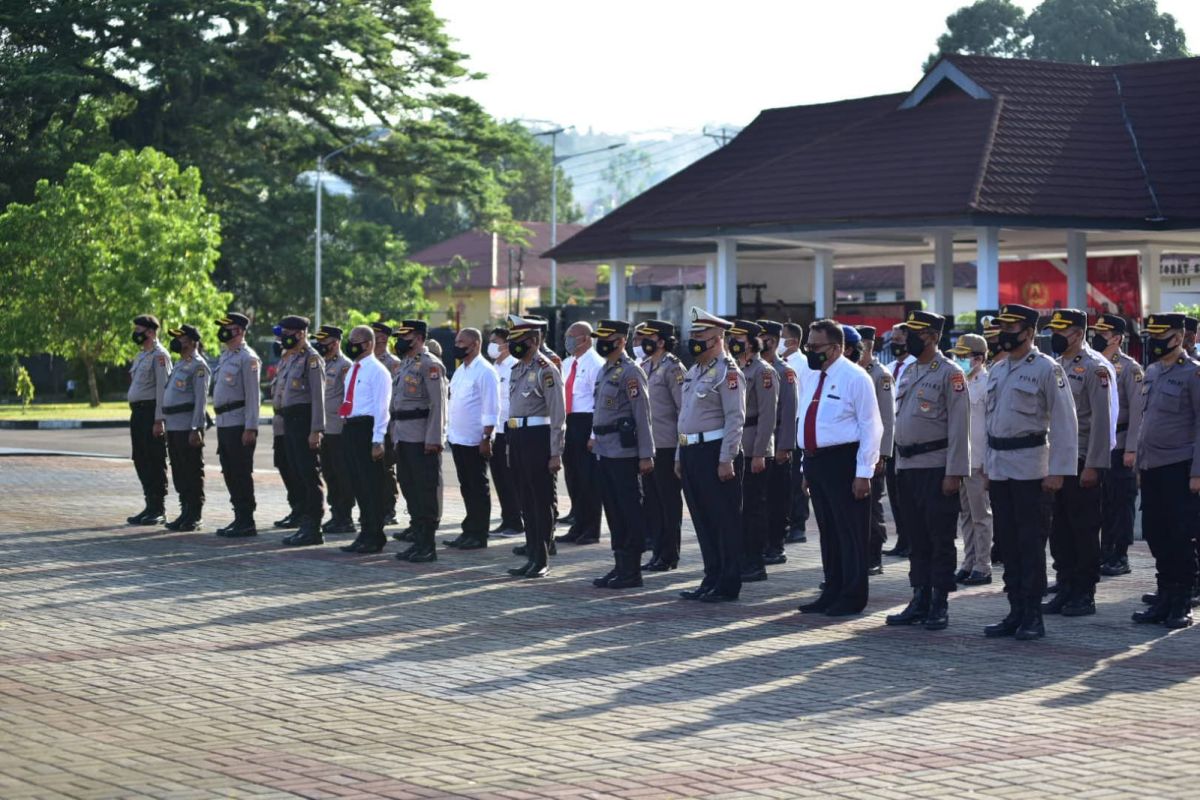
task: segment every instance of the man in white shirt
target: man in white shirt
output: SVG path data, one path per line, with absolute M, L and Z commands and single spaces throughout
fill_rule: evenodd
M 497 326 L 490 331 L 487 355 L 493 362 L 499 388 L 497 423 L 493 438 L 492 453 L 489 463 L 493 486 L 500 506 L 501 518 L 500 525 L 489 533 L 502 537 L 523 535 L 525 529 L 520 509 L 518 493 L 511 468 L 508 462 L 508 441 L 504 424 L 508 418 L 510 401 L 509 395 L 510 377 L 516 359 L 509 354 L 507 341 L 508 329 Z
M 461 362 L 450 381 L 447 434 L 467 515 L 462 523 L 462 535 L 444 543 L 448 546 L 468 550 L 486 547 L 491 516 L 491 498 L 486 466 L 493 455 L 492 440 L 499 411 L 499 383 L 496 371 L 486 359 L 481 357 L 482 335 L 478 329 L 464 327 L 456 336 L 452 357 Z
M 805 453 L 805 484 L 810 493 L 820 532 L 820 543 L 825 583 L 819 599 L 799 607 L 802 613 L 823 613 L 829 616 L 859 615 L 866 606 L 868 597 L 868 557 L 870 480 L 875 471 L 883 429 L 874 384 L 868 374 L 843 356 L 844 332 L 839 324 L 831 320 L 820 320 L 811 324 L 805 352 L 811 372 L 804 376 L 800 387 L 798 445 Z
M 807 541 L 806 528 L 810 513 L 809 498 L 803 488 L 803 452 L 797 448 L 793 453 L 790 467 L 791 487 L 791 502 L 786 543 L 803 543 Z M 784 324 L 777 352 L 778 357 L 795 372 L 798 387 L 803 384 L 805 376 L 812 372 L 801 349 L 804 336 L 803 327 L 797 323 L 790 322 Z
M 379 553 L 385 546 L 383 494 L 384 476 L 385 434 L 389 423 L 392 391 L 392 378 L 388 370 L 373 354 L 374 333 L 369 326 L 357 326 L 350 332 L 345 349 L 353 363 L 345 383 L 345 396 L 337 415 L 344 420 L 342 435 L 344 462 L 359 511 L 360 531 L 354 542 L 341 548 L 345 553 Z
M 586 447 L 591 435 L 596 380 L 604 366 L 604 361 L 592 347 L 591 326 L 585 322 L 577 322 L 568 328 L 565 340 L 568 357 L 563 361 L 561 373 L 564 385 L 567 417 L 563 458 L 564 478 L 571 502 L 570 527 L 566 535 L 557 537 L 556 541 L 590 545 L 599 541 L 601 507 L 598 493 L 594 459 Z

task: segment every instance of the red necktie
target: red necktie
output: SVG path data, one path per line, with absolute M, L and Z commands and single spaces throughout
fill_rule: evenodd
M 894 377 L 894 381 L 898 381 L 898 377 L 901 370 L 903 366 L 903 362 L 900 360 L 896 360 L 893 372 Z
M 352 412 L 355 383 L 357 374 L 360 366 L 360 362 L 356 362 L 350 377 L 348 388 L 346 390 L 345 398 L 339 409 L 339 416 L 343 418 L 348 418 Z
M 573 397 L 573 389 L 578 363 L 577 359 L 573 361 L 566 385 L 566 414 L 572 413 Z
M 804 445 L 805 449 L 813 450 L 817 448 L 816 439 L 816 428 L 817 412 L 822 389 L 827 373 L 822 370 L 818 384 L 806 413 L 804 424 Z

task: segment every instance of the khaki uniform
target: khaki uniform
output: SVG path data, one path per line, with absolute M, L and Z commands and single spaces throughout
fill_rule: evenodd
M 963 545 L 962 570 L 969 573 L 975 572 L 985 575 L 991 575 L 991 554 L 993 535 L 991 504 L 983 475 L 983 466 L 986 447 L 986 413 L 988 370 L 983 365 L 966 379 L 971 406 L 971 476 L 963 479 L 960 495 L 960 526 Z
M 647 375 L 648 389 L 655 449 L 668 448 L 674 450 L 678 442 L 678 417 L 682 402 L 682 388 L 684 381 L 685 369 L 679 358 L 673 354 L 667 353 L 656 368 L 650 358 L 644 359 L 640 366 Z
M 538 355 L 528 364 L 518 361 L 510 374 L 509 390 L 510 394 L 508 430 L 520 429 L 512 421 L 530 417 L 549 417 L 549 457 L 562 456 L 566 418 L 564 389 L 561 376 L 550 360 Z
M 1067 362 L 1060 358 L 1059 363 L 1067 377 L 1075 405 L 1078 423 L 1078 455 L 1082 466 L 1103 470 L 1109 467 L 1112 448 L 1110 410 L 1110 369 L 1095 352 L 1086 348 Z
M 131 380 L 127 398 L 130 403 L 142 403 L 154 400 L 154 420 L 164 419 L 161 410 L 162 397 L 173 368 L 170 354 L 161 343 L 156 342 L 156 346 L 150 350 L 141 350 L 135 358 L 129 372 Z
M 884 457 L 890 457 L 893 451 L 894 435 L 894 426 L 896 407 L 892 373 L 876 360 L 872 360 L 871 364 L 865 369 L 872 379 L 876 392 L 883 428 L 880 450 Z
M 166 437 L 155 437 L 152 432 L 155 422 L 164 418 L 161 410 L 164 391 L 172 369 L 171 357 L 165 347 L 158 341 L 152 349 L 139 351 L 130 368 L 130 385 L 127 398 L 131 408 L 130 429 L 132 456 L 148 509 L 162 512 L 167 488 L 166 464 L 167 460 Z
M 276 376 L 279 414 L 284 420 L 284 442 L 288 468 L 294 478 L 297 495 L 297 510 L 302 518 L 301 530 L 306 531 L 305 521 L 311 526 L 319 526 L 324 513 L 324 496 L 317 453 L 308 446 L 311 433 L 323 432 L 325 423 L 325 387 L 324 364 L 319 354 L 306 341 L 304 346 L 292 352 L 280 362 Z
M 603 458 L 629 458 L 650 459 L 654 457 L 654 444 L 647 377 L 640 367 L 627 355 L 623 354 L 617 361 L 602 368 L 595 387 L 595 407 L 593 419 L 593 455 Z
M 539 569 L 547 564 L 554 525 L 554 493 L 556 476 L 547 468 L 551 457 L 561 457 L 564 445 L 566 419 L 564 385 L 558 369 L 544 356 L 537 354 L 527 363 L 519 361 L 513 366 L 509 383 L 509 418 L 506 422 L 509 463 L 516 480 L 522 515 L 525 521 L 526 555 L 530 562 Z
M 248 430 L 257 430 L 260 412 L 259 383 L 261 360 L 250 346 L 244 345 L 236 350 L 227 349 L 222 352 L 212 378 L 214 409 L 217 427 L 242 427 Z M 228 405 L 242 403 L 237 408 L 227 409 Z
M 871 363 L 864 368 L 873 381 L 883 429 L 880 446 L 881 457 L 886 461 L 887 471 L 871 477 L 869 554 L 871 567 L 881 566 L 883 545 L 887 539 L 882 502 L 885 487 L 894 486 L 894 458 L 895 387 L 892 372 L 873 358 Z M 896 497 L 888 497 L 893 510 L 894 521 L 899 529 L 899 505 Z
M 287 457 L 287 448 L 285 440 L 285 423 L 282 409 L 283 389 L 282 376 L 287 364 L 295 357 L 291 352 L 281 354 L 280 360 L 275 363 L 275 373 L 269 388 L 272 405 L 273 464 L 279 473 L 285 487 L 288 504 L 293 513 L 292 516 L 297 513 L 302 494 L 298 480 L 291 467 Z
M 774 435 L 777 423 L 780 386 L 778 372 L 757 355 L 751 355 L 742 369 L 746 384 L 746 419 L 743 425 L 742 486 L 742 519 L 743 571 L 749 573 L 763 569 L 767 543 L 768 521 L 767 491 L 774 458 Z M 752 458 L 765 458 L 765 469 L 757 474 L 752 471 Z
M 792 507 L 792 463 L 771 463 L 768 469 L 767 488 L 767 529 L 764 555 L 782 556 Z M 790 452 L 795 460 L 798 419 L 798 380 L 795 370 L 780 358 L 768 362 L 764 357 L 764 363 L 776 371 L 779 390 L 774 437 L 775 453 Z
M 194 447 L 189 440 L 193 431 L 203 433 L 205 427 L 209 369 L 198 353 L 189 358 L 181 358 L 175 365 L 163 394 L 162 409 L 165 418 L 167 442 L 173 481 L 180 498 L 182 516 L 195 522 L 199 520 L 204 502 L 204 468 L 202 447 Z
M 682 402 L 682 391 L 685 369 L 679 358 L 672 353 L 665 353 L 656 366 L 652 358 L 645 358 L 640 365 L 647 375 L 649 400 L 655 451 L 655 465 L 653 473 L 642 480 L 648 537 L 653 543 L 653 558 L 670 565 L 677 565 L 681 541 L 682 511 L 683 504 L 681 483 L 674 469 L 675 453 L 678 442 L 678 417 Z
M 719 433 L 721 439 L 720 462 L 731 463 L 742 450 L 743 425 L 746 415 L 746 382 L 735 362 L 729 356 L 713 361 L 705 367 L 695 364 L 686 372 L 682 390 L 678 426 L 680 437 L 690 434 Z
M 405 358 L 393 373 L 392 416 L 389 431 L 392 441 L 397 444 L 404 442 L 417 442 L 431 446 L 443 446 L 445 436 L 448 383 L 443 365 L 425 349 L 418 353 Z
M 325 390 L 325 433 L 321 445 L 321 470 L 328 492 L 328 499 L 333 523 L 348 524 L 354 503 L 354 496 L 342 437 L 344 422 L 339 413 L 345 394 L 345 384 L 352 362 L 340 349 L 324 362 Z

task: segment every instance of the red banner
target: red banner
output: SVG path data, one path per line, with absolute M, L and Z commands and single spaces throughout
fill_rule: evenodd
M 1065 307 L 1067 303 L 1066 259 L 1057 260 L 1001 261 L 999 269 L 999 303 L 1020 303 L 1044 311 Z M 1140 317 L 1140 293 L 1138 256 L 1090 257 L 1087 262 L 1088 290 L 1088 313 L 1092 316 L 1102 313 L 1115 313 L 1129 317 Z

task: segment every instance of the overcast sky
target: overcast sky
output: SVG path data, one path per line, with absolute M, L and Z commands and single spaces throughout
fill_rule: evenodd
M 709 123 L 746 124 L 760 109 L 903 91 L 919 81 L 921 65 L 945 27 L 944 20 L 963 0 L 615 0 L 434 0 L 434 6 L 461 50 L 470 56 L 469 66 L 490 76 L 466 90 L 497 117 L 551 120 L 586 131 L 633 132 L 665 129 L 692 132 Z M 1159 0 L 1159 9 L 1174 15 L 1187 34 L 1192 51 L 1200 50 L 1200 0 Z M 1037 0 L 1017 0 L 1029 10 Z

